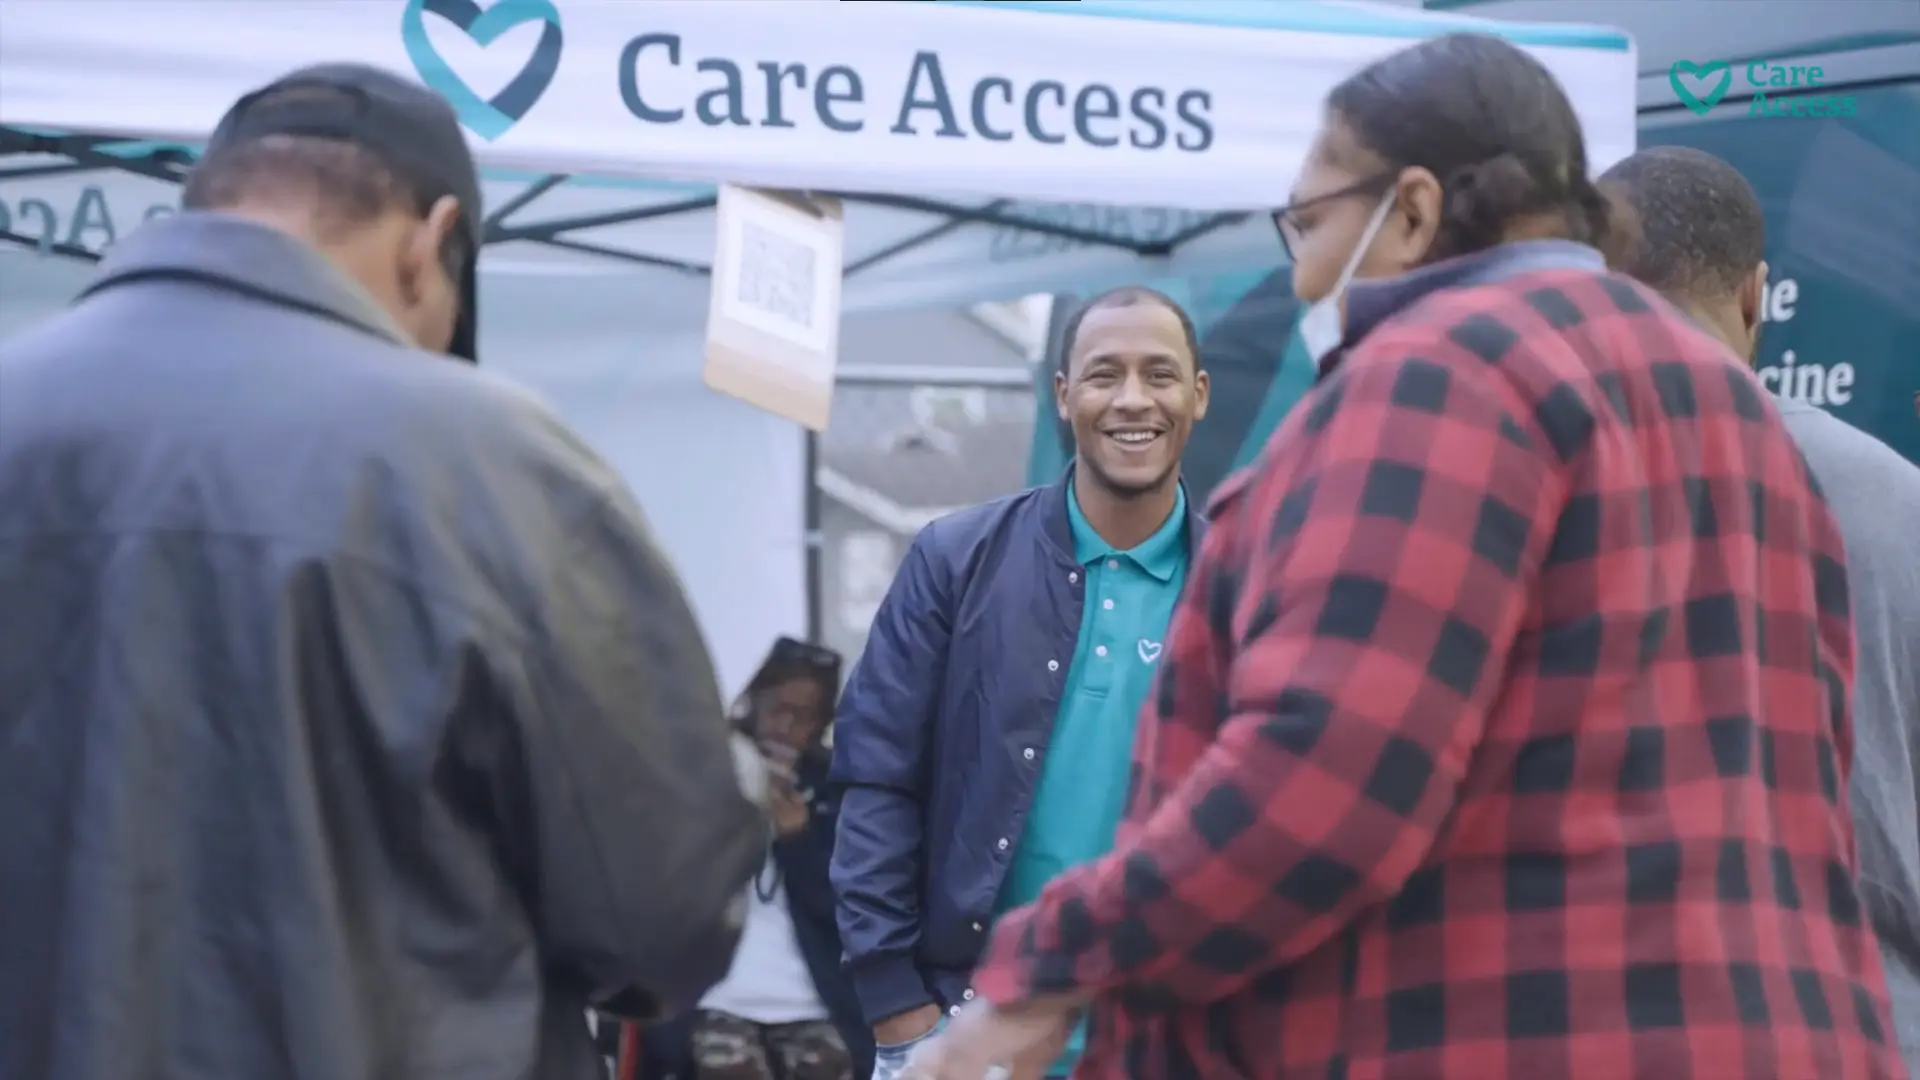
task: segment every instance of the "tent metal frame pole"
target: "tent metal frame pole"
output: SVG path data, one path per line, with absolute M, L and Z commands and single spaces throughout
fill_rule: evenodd
M 804 435 L 803 462 L 806 482 L 803 486 L 803 521 L 806 604 L 806 641 L 816 645 L 825 645 L 825 570 L 824 497 L 819 480 L 821 465 L 821 434 L 808 428 Z
M 1080 245 L 1122 250 L 1144 258 L 1166 257 L 1193 240 L 1247 219 L 1244 213 L 1210 214 L 1173 236 L 1152 240 L 1135 240 L 1028 216 L 1010 199 L 996 199 L 974 206 L 923 197 L 844 192 L 836 196 L 845 202 L 923 214 L 938 221 L 929 228 L 847 261 L 847 276 L 865 273 L 971 225 L 983 225 Z M 486 244 L 534 243 L 586 255 L 705 276 L 711 273 L 710 265 L 613 247 L 573 234 L 608 226 L 659 219 L 713 209 L 715 198 L 702 196 L 626 209 L 518 222 L 512 220 L 572 178 L 566 173 L 543 174 L 485 218 L 483 236 Z M 144 145 L 119 137 L 96 135 L 55 135 L 0 125 L 0 161 L 15 156 L 57 156 L 68 161 L 0 169 L 0 181 L 113 170 L 173 183 L 183 182 L 194 155 L 171 147 L 127 153 L 124 147 Z M 33 247 L 47 253 L 92 260 L 95 253 L 0 230 L 0 242 Z
M 1032 371 L 1027 367 L 953 367 L 909 365 L 843 364 L 836 366 L 835 379 L 837 385 L 875 387 L 919 386 L 1003 388 L 1031 389 L 1033 385 Z
M 869 272 L 969 226 L 982 225 L 1090 247 L 1106 247 L 1148 258 L 1168 256 L 1190 241 L 1247 219 L 1244 213 L 1209 214 L 1177 235 L 1141 242 L 1026 216 L 1012 199 L 994 199 L 975 206 L 919 197 L 848 193 L 837 195 L 844 202 L 923 214 L 938 220 L 928 228 L 848 260 L 844 272 L 848 277 Z M 717 201 L 711 195 L 618 210 L 515 223 L 512 219 L 567 182 L 570 174 L 556 173 L 541 176 L 485 217 L 483 244 L 531 243 L 610 260 L 704 276 L 711 274 L 711 265 L 611 247 L 575 234 L 602 227 L 710 211 Z M 182 184 L 195 156 L 170 146 L 134 152 L 131 148 L 150 144 L 115 136 L 74 134 L 59 135 L 0 125 L 0 181 L 114 171 Z M 806 478 L 804 495 L 807 637 L 818 644 L 824 636 L 824 543 L 821 525 L 823 499 L 818 480 L 820 453 L 818 434 L 808 431 L 804 447 Z M 1030 372 L 965 371 L 887 366 L 870 370 L 842 369 L 843 381 L 888 386 L 920 385 L 1031 386 Z M 97 263 L 100 253 L 47 236 L 37 238 L 13 231 L 11 220 L 0 223 L 0 244 L 34 249 L 46 254 Z M 49 156 L 67 160 L 5 167 L 6 158 Z

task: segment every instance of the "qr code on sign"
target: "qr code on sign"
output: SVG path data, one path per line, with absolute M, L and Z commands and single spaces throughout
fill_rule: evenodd
M 812 329 L 817 253 L 811 248 L 752 222 L 743 222 L 742 243 L 736 299 L 742 305 L 803 328 Z

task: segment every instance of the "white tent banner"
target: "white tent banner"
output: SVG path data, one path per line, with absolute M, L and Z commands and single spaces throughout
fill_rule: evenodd
M 460 112 L 483 171 L 482 352 L 488 366 L 539 386 L 636 484 L 687 581 L 732 688 L 774 635 L 804 630 L 804 460 L 798 431 L 699 385 L 719 182 L 838 195 L 844 208 L 844 312 L 956 304 L 1058 290 L 1273 266 L 1281 255 L 1264 212 L 1287 198 L 1332 86 L 1370 62 L 1421 39 L 1464 29 L 1498 34 L 1531 51 L 1560 79 L 1585 127 L 1591 166 L 1602 169 L 1634 148 L 1635 54 L 1627 37 L 1603 28 L 1509 23 L 1334 0 L 861 0 L 0 0 L 0 240 L 55 255 L 91 255 L 178 204 L 178 171 L 155 153 L 192 152 L 236 99 L 304 65 L 351 60 L 387 67 L 440 91 Z M 9 254 L 0 269 L 0 326 L 28 319 L 22 265 L 44 266 L 47 289 L 72 293 L 56 259 Z
M 1272 231 L 1258 215 L 1225 227 L 1217 212 L 1266 210 L 1284 200 L 1317 124 L 1326 91 L 1363 65 L 1420 38 L 1463 28 L 1500 33 L 1536 54 L 1565 85 L 1586 129 L 1594 168 L 1603 168 L 1633 149 L 1635 66 L 1631 42 L 1616 31 L 1578 26 L 1513 24 L 1326 0 L 832 2 L 828 0 L 430 0 L 4 0 L 6 64 L 0 66 L 0 125 L 187 142 L 201 140 L 235 98 L 305 64 L 352 58 L 413 75 L 455 103 L 491 176 L 489 209 L 547 173 L 573 177 L 539 199 L 545 216 L 614 218 L 594 228 L 594 243 L 678 263 L 706 263 L 713 247 L 711 208 L 666 213 L 717 182 L 874 195 L 847 210 L 848 310 L 968 301 L 1100 278 L 1209 272 L 1276 261 Z M 491 245 L 489 269 L 578 274 L 593 254 L 513 242 Z M 862 259 L 886 252 L 884 281 L 859 278 Z M 689 311 L 678 293 L 663 309 Z

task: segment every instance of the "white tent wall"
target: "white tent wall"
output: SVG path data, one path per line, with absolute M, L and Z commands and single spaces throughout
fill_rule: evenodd
M 804 432 L 796 424 L 706 388 L 700 377 L 704 341 L 699 334 L 653 334 L 627 302 L 635 275 L 611 274 L 593 278 L 530 278 L 496 275 L 483 282 L 480 331 L 486 369 L 532 388 L 624 476 L 683 580 L 712 651 L 722 691 L 730 697 L 743 688 L 776 636 L 805 637 L 808 631 L 804 523 L 807 486 Z

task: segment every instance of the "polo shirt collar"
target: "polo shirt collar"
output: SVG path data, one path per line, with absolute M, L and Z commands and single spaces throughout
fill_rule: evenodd
M 1084 566 L 1109 557 L 1123 557 L 1134 563 L 1147 573 L 1162 582 L 1170 582 L 1179 571 L 1186 557 L 1187 499 L 1184 483 L 1178 485 L 1176 502 L 1166 520 L 1150 537 L 1129 551 L 1119 551 L 1100 537 L 1084 517 L 1072 485 L 1068 485 L 1068 516 L 1073 537 L 1075 559 Z

